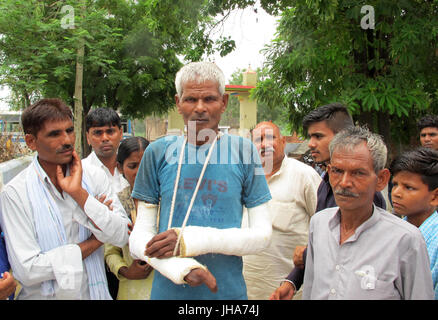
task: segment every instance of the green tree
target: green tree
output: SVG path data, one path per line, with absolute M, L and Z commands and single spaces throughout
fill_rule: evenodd
M 132 118 L 142 118 L 147 115 L 165 113 L 174 103 L 174 75 L 181 66 L 180 56 L 190 59 L 200 58 L 204 51 L 193 40 L 192 34 L 199 34 L 198 29 L 203 25 L 205 29 L 210 25 L 208 13 L 208 1 L 169 0 L 140 0 L 136 1 L 118 0 L 85 0 L 81 1 L 65 0 L 1 0 L 0 5 L 0 85 L 7 85 L 13 93 L 12 104 L 17 109 L 22 109 L 41 97 L 60 97 L 73 107 L 79 101 L 83 107 L 82 117 L 93 107 L 111 107 Z M 213 44 L 204 50 L 232 50 L 232 42 L 223 38 L 217 45 Z M 62 22 L 71 12 L 64 11 L 67 5 L 72 7 L 74 20 L 72 28 L 63 26 Z M 75 86 L 82 79 L 82 96 L 75 99 Z M 83 77 L 75 78 L 82 67 Z
M 355 119 L 383 135 L 389 146 L 399 149 L 401 144 L 407 144 L 412 136 L 418 142 L 415 126 L 415 120 L 424 113 L 438 113 L 438 55 L 437 46 L 438 24 L 438 1 L 404 0 L 399 1 L 385 0 L 362 1 L 358 0 L 319 0 L 315 1 L 301 0 L 290 0 L 276 1 L 262 0 L 261 5 L 270 13 L 281 14 L 276 37 L 265 51 L 267 59 L 266 68 L 267 77 L 259 83 L 255 94 L 259 102 L 273 106 L 278 105 L 288 109 L 291 131 L 301 131 L 301 120 L 308 112 L 321 105 L 337 101 L 345 103 L 350 109 Z M 374 10 L 375 28 L 362 29 L 361 22 L 369 12 L 360 13 L 363 5 L 370 5 Z M 224 1 L 229 4 L 244 1 Z

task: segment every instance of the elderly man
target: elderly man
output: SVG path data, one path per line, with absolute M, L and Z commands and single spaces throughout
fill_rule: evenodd
M 338 103 L 333 103 L 319 107 L 308 114 L 303 120 L 303 127 L 307 132 L 310 137 L 308 145 L 311 151 L 312 156 L 317 163 L 322 163 L 326 166 L 330 161 L 329 145 L 335 135 L 339 132 L 353 125 L 353 120 L 345 106 Z M 293 259 L 295 266 L 291 272 L 279 288 L 271 295 L 270 299 L 278 299 L 287 300 L 291 299 L 303 283 L 306 251 L 304 246 L 298 246 L 295 250 Z M 316 212 L 320 211 L 327 208 L 336 206 L 333 190 L 330 185 L 328 172 L 324 172 L 322 179 L 317 192 L 317 203 Z M 374 199 L 374 203 L 379 207 L 386 208 L 385 201 L 380 192 L 376 192 Z
M 145 152 L 137 176 L 132 195 L 138 202 L 137 219 L 129 241 L 130 251 L 135 258 L 144 260 L 156 269 L 151 295 L 151 299 L 247 299 L 246 287 L 242 272 L 242 255 L 257 253 L 268 246 L 272 231 L 267 204 L 271 197 L 256 148 L 249 139 L 220 133 L 218 128 L 221 115 L 227 106 L 228 96 L 225 92 L 225 82 L 223 73 L 214 63 L 199 62 L 186 65 L 177 73 L 175 83 L 177 89 L 176 105 L 187 126 L 187 137 L 169 136 L 151 143 Z M 249 228 L 241 228 L 243 205 L 248 208 Z
M 330 144 L 330 153 L 331 161 L 328 167 L 329 177 L 336 201 L 339 207 L 329 208 L 315 214 L 312 218 L 310 224 L 306 269 L 304 280 L 303 299 L 433 299 L 432 281 L 426 246 L 420 231 L 415 227 L 373 204 L 374 193 L 386 187 L 390 174 L 386 166 L 387 148 L 380 137 L 361 127 L 352 127 L 337 134 Z
M 100 168 L 91 166 L 84 168 L 74 149 L 75 135 L 73 128 L 73 117 L 70 108 L 60 99 L 43 99 L 28 107 L 22 114 L 22 123 L 27 146 L 37 153 L 30 165 L 6 185 L 1 195 L 1 226 L 4 232 L 9 260 L 14 276 L 23 285 L 17 299 L 111 299 L 108 291 L 105 274 L 102 243 L 109 242 L 118 246 L 124 246 L 128 241 L 128 225 L 130 221 L 119 201 L 112 191 L 109 180 Z M 112 201 L 113 211 L 95 198 L 103 196 Z
M 438 116 L 434 115 L 429 115 L 420 119 L 417 123 L 417 127 L 420 132 L 420 142 L 422 146 L 433 149 L 438 150 Z
M 256 255 L 250 255 L 244 256 L 244 273 L 249 299 L 256 300 L 268 299 L 271 294 L 283 279 L 287 276 L 294 265 L 291 258 L 297 245 L 306 245 L 308 238 L 308 230 L 310 218 L 315 212 L 317 199 L 317 189 L 321 181 L 320 176 L 313 168 L 297 160 L 286 157 L 284 151 L 286 138 L 281 135 L 279 128 L 273 122 L 261 122 L 252 130 L 252 139 L 259 152 L 272 198 L 268 205 L 272 220 L 273 230 L 270 246 L 262 252 Z

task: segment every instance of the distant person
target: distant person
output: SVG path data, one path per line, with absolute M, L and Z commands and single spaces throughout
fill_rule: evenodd
M 149 300 L 152 285 L 153 275 L 153 268 L 141 260 L 135 260 L 131 257 L 128 244 L 122 248 L 109 244 L 105 244 L 105 260 L 110 269 L 119 280 L 117 300 Z M 120 201 L 133 223 L 135 223 L 136 209 L 134 202 L 131 195 L 138 169 L 145 150 L 149 143 L 144 137 L 129 137 L 121 141 L 117 155 L 117 160 L 119 172 L 127 179 L 130 185 L 117 194 Z
M 398 157 L 391 163 L 390 170 L 393 176 L 393 185 L 392 194 L 393 206 L 395 213 L 404 216 L 404 219 L 419 228 L 425 240 L 430 262 L 435 300 L 438 300 L 438 215 L 436 209 L 438 205 L 438 151 L 431 148 L 418 148 L 418 149 L 404 153 Z
M 438 116 L 434 115 L 427 115 L 419 120 L 417 123 L 417 127 L 420 132 L 420 142 L 423 147 L 431 148 L 437 150 L 438 150 Z
M 330 163 L 328 167 L 330 182 L 338 206 L 320 211 L 313 216 L 310 223 L 309 238 L 304 279 L 303 299 L 320 300 L 402 300 L 433 299 L 432 281 L 429 260 L 425 242 L 420 231 L 414 226 L 373 204 L 375 193 L 382 190 L 388 182 L 390 175 L 389 170 L 385 168 L 387 156 L 387 149 L 381 137 L 361 127 L 351 127 L 337 134 L 330 144 Z
M 284 150 L 286 142 L 285 137 L 281 135 L 279 127 L 271 122 L 260 122 L 252 131 L 252 140 L 259 152 L 272 198 L 268 205 L 269 210 L 272 220 L 273 230 L 270 246 L 258 254 L 244 256 L 244 275 L 247 286 L 248 298 L 252 300 L 266 300 L 293 268 L 293 262 L 291 258 L 297 245 L 306 245 L 308 238 L 308 229 L 310 218 L 315 212 L 317 199 L 317 189 L 321 181 L 320 177 L 314 169 L 300 161 L 285 156 Z
M 111 299 L 106 282 L 102 243 L 108 242 L 118 246 L 124 246 L 128 241 L 128 226 L 129 220 L 117 197 L 112 192 L 110 183 L 104 173 L 99 173 L 100 168 L 92 166 L 82 167 L 82 163 L 74 149 L 75 136 L 72 111 L 61 99 L 42 99 L 24 110 L 21 118 L 26 144 L 33 151 L 37 151 L 32 163 L 9 182 L 0 195 L 1 227 L 5 235 L 7 251 L 14 277 L 20 282 L 21 286 L 17 299 L 47 300 L 58 299 L 71 299 L 98 300 Z M 112 202 L 112 210 L 95 198 L 102 197 Z

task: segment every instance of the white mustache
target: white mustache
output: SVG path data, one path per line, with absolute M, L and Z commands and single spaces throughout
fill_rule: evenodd
M 272 147 L 269 147 L 261 149 L 261 152 L 275 152 L 275 149 Z

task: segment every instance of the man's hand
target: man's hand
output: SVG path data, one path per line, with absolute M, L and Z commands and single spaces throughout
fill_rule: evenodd
M 168 258 L 173 256 L 173 252 L 176 245 L 177 239 L 178 237 L 176 231 L 171 229 L 154 236 L 146 245 L 145 255 L 151 258 Z M 179 255 L 179 247 L 176 254 Z
M 304 250 L 305 250 L 307 246 L 296 246 L 293 256 L 293 261 L 295 266 L 300 268 L 303 269 L 304 267 Z
M 295 292 L 295 288 L 294 287 L 290 282 L 284 281 L 279 288 L 278 288 L 273 292 L 269 298 L 269 300 L 291 300 Z
M 0 278 L 0 300 L 4 300 L 8 298 L 12 293 L 14 293 L 16 287 L 16 283 L 13 276 L 8 272 L 4 272 L 3 274 L 3 278 Z
M 64 176 L 64 174 L 61 166 L 57 165 L 56 173 L 57 181 L 58 185 L 63 191 L 67 193 L 77 202 L 79 206 L 83 209 L 86 201 L 88 197 L 88 193 L 82 186 L 82 166 L 81 161 L 75 150 L 72 153 L 72 161 L 70 164 L 70 176 Z
M 70 176 L 64 176 L 61 165 L 57 165 L 57 181 L 62 190 L 71 195 L 73 193 L 78 192 L 78 190 L 82 188 L 82 168 L 81 161 L 75 150 L 72 153 L 72 161 L 70 164 Z
M 132 280 L 143 279 L 147 278 L 152 271 L 153 269 L 150 265 L 141 260 L 134 260 L 132 264 L 128 267 L 121 267 L 119 270 L 119 274 L 120 274 L 126 278 Z
M 190 286 L 195 287 L 204 284 L 209 288 L 211 292 L 216 293 L 218 289 L 217 286 L 215 277 L 213 276 L 209 270 L 205 270 L 200 268 L 196 268 L 192 270 L 186 275 L 184 279 Z
M 107 206 L 112 212 L 113 208 L 112 204 L 113 200 L 110 199 L 110 200 L 105 201 L 106 197 L 106 195 L 102 195 L 99 197 L 100 196 L 95 196 L 96 199 L 100 202 Z
M 81 250 L 82 258 L 83 260 L 93 253 L 96 250 L 100 247 L 103 243 L 96 238 L 94 234 L 90 234 L 92 235 L 86 240 L 78 244 Z

